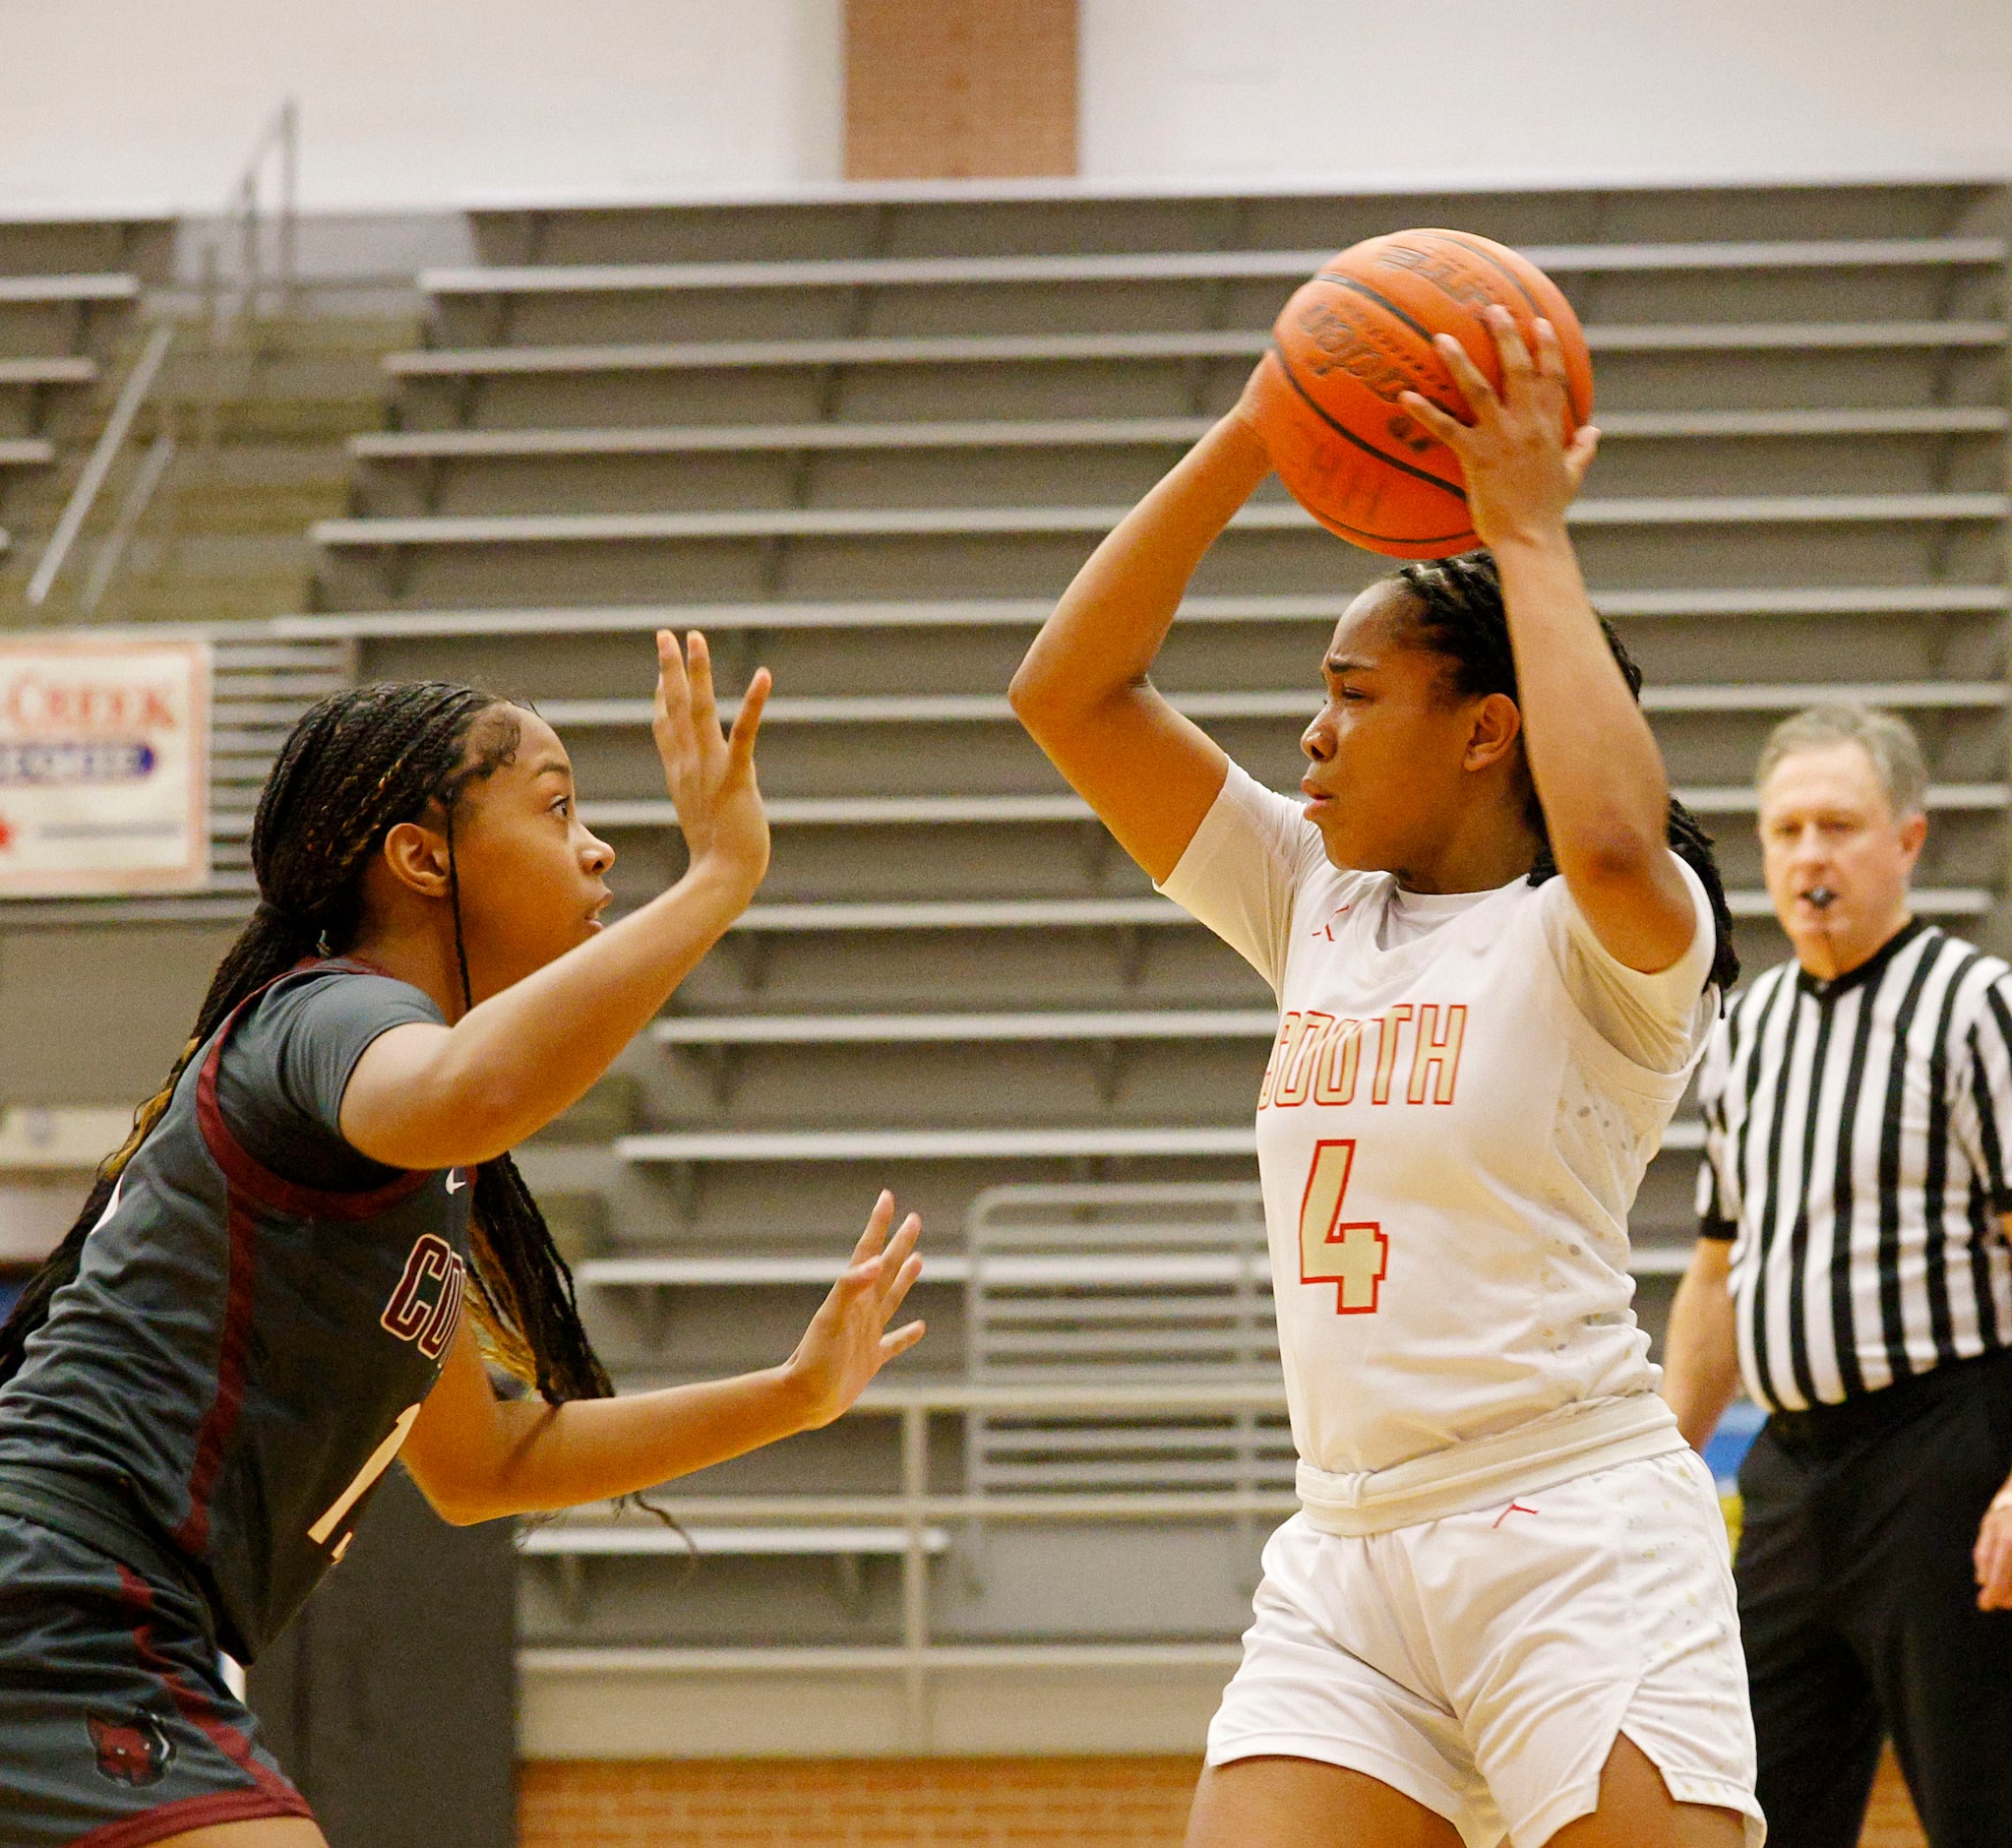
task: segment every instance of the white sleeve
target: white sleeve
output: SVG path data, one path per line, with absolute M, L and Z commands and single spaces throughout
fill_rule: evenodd
M 1283 977 L 1296 893 L 1309 869 L 1327 865 L 1321 836 L 1293 801 L 1263 787 L 1232 761 L 1223 787 L 1173 871 L 1157 889 L 1213 931 L 1249 961 L 1276 992 Z
M 1695 1059 L 1717 1016 L 1716 1004 L 1703 992 L 1716 951 L 1716 926 L 1708 894 L 1694 870 L 1673 854 L 1693 902 L 1694 931 L 1689 947 L 1672 967 L 1649 975 L 1627 967 L 1603 946 L 1560 876 L 1546 883 L 1544 916 L 1548 941 L 1571 999 L 1600 1034 L 1633 1063 L 1664 1075 L 1681 1072 Z

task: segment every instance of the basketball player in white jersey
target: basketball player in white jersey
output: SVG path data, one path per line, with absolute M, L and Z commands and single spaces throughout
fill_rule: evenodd
M 1261 437 L 1239 406 L 1097 548 L 1030 649 L 1011 690 L 1021 720 L 1155 883 L 1246 955 L 1279 994 L 1282 1022 L 1258 1101 L 1258 1147 L 1303 1509 L 1270 1539 L 1243 1661 L 1215 1719 L 1189 1830 L 1196 1848 L 1712 1848 L 1764 1840 L 1725 1534 L 1711 1480 L 1673 1425 L 1631 1310 L 1625 1214 L 1737 968 L 1707 841 L 1670 800 L 1664 765 L 1633 695 L 1640 679 L 1590 607 L 1564 522 L 1598 433 L 1561 443 L 1562 363 L 1548 325 L 1534 360 L 1506 315 L 1491 311 L 1505 380 L 1497 395 L 1453 341 L 1439 342 L 1473 411 L 1471 428 L 1409 394 L 1404 405 L 1462 458 L 1474 527 L 1494 552 L 1408 568 L 1364 591 L 1340 620 L 1322 665 L 1326 702 L 1305 733 L 1304 806 L 1262 788 L 1157 694 L 1146 677 L 1195 565 L 1270 468 Z

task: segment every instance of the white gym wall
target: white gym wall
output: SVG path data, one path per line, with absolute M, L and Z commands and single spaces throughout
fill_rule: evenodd
M 2012 172 L 2012 4 L 1985 0 L 1082 0 L 1082 174 L 1092 181 L 1144 184 L 1254 176 L 1397 180 L 1488 176 L 1519 184 L 1579 178 L 1895 177 Z M 262 123 L 289 92 L 303 105 L 305 205 L 316 211 L 398 212 L 492 200 L 658 198 L 826 182 L 840 171 L 841 0 L 355 0 L 339 7 L 217 0 L 0 0 L 0 212 L 213 211 Z

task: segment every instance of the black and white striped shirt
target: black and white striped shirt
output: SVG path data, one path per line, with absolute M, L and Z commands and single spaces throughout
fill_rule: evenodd
M 2012 965 L 1916 919 L 1862 966 L 1825 984 L 1790 961 L 1767 971 L 1732 1003 L 1706 1053 L 1699 1079 L 1706 1135 L 1697 1198 L 1703 1235 L 1734 1240 L 1730 1265 L 1741 1371 L 1749 1396 L 1771 1410 L 1839 1402 L 2012 1341 L 2012 1255 L 1999 1216 L 2012 1208 L 2004 1137 L 2012 1127 Z

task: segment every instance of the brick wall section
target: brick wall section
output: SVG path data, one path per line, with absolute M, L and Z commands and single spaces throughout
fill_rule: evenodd
M 1074 174 L 1077 162 L 1077 0 L 846 0 L 846 174 L 855 179 L 1015 177 Z
M 521 1767 L 519 1848 L 1180 1848 L 1198 1765 L 1189 1757 L 1115 1758 L 530 1762 Z M 1860 1848 L 1925 1848 L 1891 1756 L 1884 1762 Z

